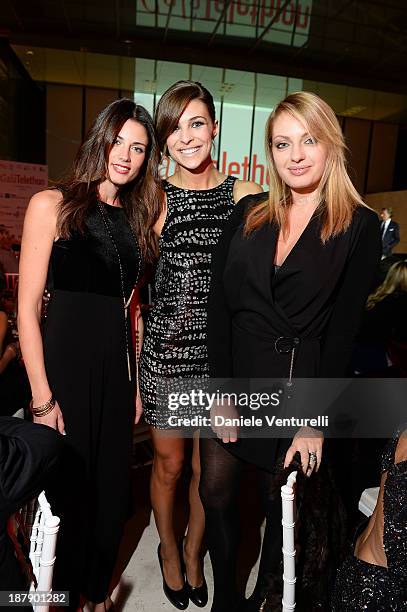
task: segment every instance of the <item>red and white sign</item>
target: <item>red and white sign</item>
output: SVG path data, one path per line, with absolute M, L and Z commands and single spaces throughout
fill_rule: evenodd
M 29 201 L 33 194 L 48 187 L 48 167 L 44 165 L 11 161 L 7 160 L 0 160 L 0 223 L 6 226 L 10 233 L 19 241 L 21 238 L 24 216 Z
M 202 32 L 211 33 L 220 18 L 223 24 L 218 28 L 218 35 L 245 37 L 256 39 L 260 36 L 265 41 L 294 46 L 302 46 L 308 39 L 312 9 L 312 0 L 291 1 L 287 3 L 283 0 L 261 0 L 257 2 L 250 0 L 234 0 L 226 5 L 226 0 L 153 0 L 141 0 L 137 5 L 137 24 L 149 27 L 158 27 L 174 29 L 192 32 Z

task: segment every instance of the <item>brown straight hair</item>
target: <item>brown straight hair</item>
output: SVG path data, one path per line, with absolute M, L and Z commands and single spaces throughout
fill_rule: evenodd
M 213 97 L 209 91 L 199 82 L 184 80 L 180 80 L 168 88 L 159 100 L 155 113 L 155 123 L 160 150 L 165 154 L 167 138 L 171 135 L 177 126 L 180 118 L 185 109 L 191 101 L 197 99 L 202 101 L 207 107 L 209 115 L 214 125 L 216 121 L 216 115 Z
M 345 153 L 347 149 L 340 125 L 331 107 L 317 95 L 309 92 L 296 92 L 288 96 L 275 107 L 268 119 L 265 132 L 265 146 L 270 180 L 269 199 L 249 209 L 245 224 L 245 234 L 248 235 L 266 223 L 276 222 L 285 237 L 288 232 L 288 211 L 292 203 L 290 188 L 280 177 L 275 166 L 272 151 L 272 139 L 274 122 L 280 114 L 287 113 L 305 126 L 307 133 L 318 141 L 325 144 L 328 150 L 328 156 L 324 172 L 318 188 L 319 213 L 322 219 L 321 240 L 325 243 L 329 238 L 346 230 L 350 224 L 355 207 L 366 206 L 351 181 L 346 168 Z
M 145 108 L 128 99 L 124 98 L 115 101 L 102 110 L 91 127 L 75 158 L 70 177 L 59 186 L 63 195 L 57 217 L 57 233 L 62 237 L 69 237 L 73 231 L 84 232 L 85 222 L 90 209 L 96 205 L 98 200 L 98 187 L 108 174 L 108 157 L 120 130 L 128 119 L 136 121 L 146 129 L 148 141 L 144 162 L 137 177 L 130 183 L 119 188 L 118 199 L 137 238 L 143 258 L 147 261 L 152 261 L 157 253 L 156 240 L 152 229 L 162 209 L 163 195 L 159 173 L 160 154 L 152 118 Z

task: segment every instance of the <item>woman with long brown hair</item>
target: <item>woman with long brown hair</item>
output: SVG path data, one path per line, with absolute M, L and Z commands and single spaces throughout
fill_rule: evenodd
M 208 344 L 210 372 L 214 378 L 273 379 L 281 382 L 282 402 L 289 402 L 295 378 L 332 377 L 345 375 L 353 338 L 380 255 L 379 223 L 376 214 L 365 206 L 350 180 L 345 167 L 345 144 L 339 124 L 332 109 L 319 96 L 300 91 L 290 95 L 276 106 L 267 122 L 265 139 L 270 179 L 270 193 L 249 196 L 240 202 L 229 219 L 215 256 L 208 312 Z M 207 539 L 213 567 L 215 590 L 212 612 L 225 612 L 239 608 L 235 574 L 238 539 L 236 510 L 241 470 L 244 461 L 258 466 L 262 501 L 267 520 L 256 587 L 249 600 L 241 604 L 244 611 L 259 610 L 279 570 L 281 550 L 281 501 L 272 494 L 273 471 L 278 460 L 288 466 L 296 453 L 300 453 L 303 472 L 310 476 L 321 465 L 323 437 L 314 430 L 304 426 L 290 439 L 238 437 L 236 428 L 215 427 L 219 439 L 201 438 L 201 475 L 200 492 L 205 510 Z
M 20 270 L 18 322 L 21 346 L 32 392 L 31 410 L 36 422 L 50 426 L 64 434 L 64 451 L 58 486 L 53 497 L 54 511 L 62 517 L 54 579 L 54 589 L 70 591 L 70 608 L 77 609 L 80 593 L 98 611 L 110 609 L 109 587 L 125 520 L 128 516 L 130 496 L 130 465 L 133 422 L 140 418 L 141 404 L 137 398 L 135 419 L 134 408 L 137 373 L 133 356 L 128 311 L 134 288 L 141 277 L 144 263 L 154 257 L 154 247 L 150 230 L 158 218 L 162 200 L 158 171 L 159 155 L 152 119 L 144 108 L 127 99 L 121 99 L 112 103 L 100 113 L 77 154 L 70 178 L 56 188 L 37 193 L 30 201 L 24 224 Z M 40 325 L 42 298 L 45 286 L 49 288 L 51 296 L 42 335 Z
M 177 164 L 175 172 L 164 182 L 165 206 L 154 229 L 159 238 L 160 252 L 155 283 L 156 299 L 148 321 L 142 354 L 140 371 L 141 389 L 145 420 L 150 424 L 154 448 L 154 459 L 151 483 L 151 498 L 160 540 L 158 554 L 163 576 L 164 593 L 178 609 L 186 609 L 190 600 L 201 608 L 207 603 L 207 589 L 202 570 L 201 546 L 204 530 L 204 515 L 198 492 L 199 466 L 198 427 L 189 430 L 189 437 L 193 437 L 192 472 L 189 493 L 190 508 L 188 530 L 182 545 L 177 540 L 174 523 L 174 504 L 176 487 L 184 465 L 187 433 L 181 431 L 182 427 L 172 427 L 171 436 L 162 431 L 171 429 L 167 393 L 164 402 L 159 401 L 160 385 L 171 384 L 171 379 L 205 379 L 208 375 L 206 336 L 206 309 L 210 277 L 211 255 L 235 203 L 244 196 L 262 190 L 258 185 L 223 175 L 216 167 L 212 159 L 213 142 L 218 132 L 213 97 L 201 83 L 190 81 L 179 81 L 170 87 L 162 96 L 156 109 L 155 120 L 160 147 Z M 189 405 L 178 416 L 188 418 L 199 413 L 199 408 Z

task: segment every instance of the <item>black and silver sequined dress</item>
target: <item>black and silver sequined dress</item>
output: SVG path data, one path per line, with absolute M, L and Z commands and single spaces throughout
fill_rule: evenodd
M 384 487 L 383 505 L 384 521 L 383 544 L 387 560 L 387 568 L 379 565 L 374 565 L 359 559 L 353 554 L 348 557 L 338 571 L 332 602 L 332 612 L 354 612 L 364 610 L 375 612 L 407 612 L 407 460 L 394 464 L 395 452 L 398 441 L 397 435 L 388 446 L 384 452 L 382 460 L 382 473 L 387 472 L 387 476 Z
M 206 190 L 186 190 L 164 182 L 167 199 L 167 214 L 160 238 L 160 255 L 155 280 L 156 299 L 147 323 L 140 363 L 140 388 L 146 422 L 155 427 L 164 429 L 169 427 L 168 419 L 171 413 L 158 399 L 157 386 L 168 385 L 166 381 L 177 378 L 196 379 L 208 377 L 207 339 L 207 301 L 210 283 L 210 273 L 212 253 L 221 235 L 223 228 L 233 209 L 233 188 L 236 178 L 228 176 L 223 183 L 214 188 Z M 194 416 L 193 406 L 187 406 L 176 411 L 179 417 Z

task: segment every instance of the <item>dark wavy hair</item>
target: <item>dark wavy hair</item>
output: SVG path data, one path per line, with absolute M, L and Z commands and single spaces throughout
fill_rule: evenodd
M 162 209 L 163 195 L 159 173 L 160 153 L 152 118 L 145 108 L 130 99 L 123 98 L 113 102 L 101 111 L 89 131 L 76 156 L 70 177 L 59 185 L 63 196 L 58 212 L 57 225 L 58 235 L 67 238 L 75 231 L 83 232 L 85 228 L 85 221 L 89 211 L 98 201 L 98 188 L 100 183 L 105 180 L 108 170 L 108 156 L 121 129 L 127 120 L 133 119 L 145 128 L 149 139 L 144 162 L 136 178 L 131 182 L 119 188 L 118 199 L 137 238 L 142 255 L 146 261 L 152 261 L 157 253 L 156 240 L 152 229 Z
M 166 143 L 167 139 L 172 133 L 176 127 L 181 116 L 188 104 L 193 100 L 197 99 L 201 101 L 206 105 L 210 118 L 214 124 L 216 120 L 216 115 L 214 101 L 210 92 L 199 82 L 184 80 L 180 80 L 169 87 L 160 98 L 155 113 L 155 122 L 160 150 L 165 153 Z

